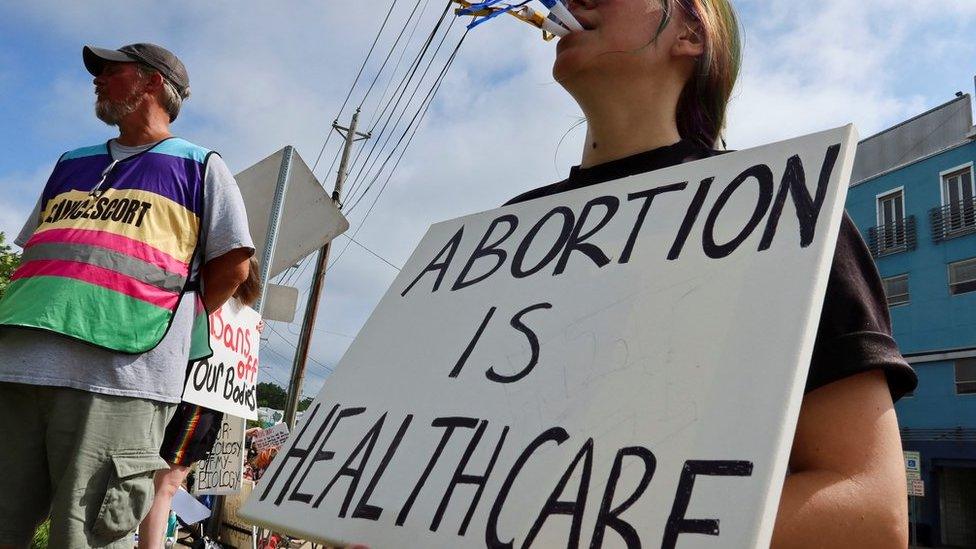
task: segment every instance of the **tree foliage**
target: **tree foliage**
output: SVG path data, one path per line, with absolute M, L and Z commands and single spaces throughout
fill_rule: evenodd
M 280 410 L 284 410 L 287 399 L 287 390 L 274 383 L 263 382 L 258 384 L 257 389 L 257 401 L 258 407 L 265 407 Z M 298 411 L 304 411 L 312 404 L 313 397 L 305 397 L 299 401 L 298 407 Z
M 13 251 L 11 247 L 6 242 L 6 236 L 4 232 L 0 232 L 0 298 L 2 298 L 10 281 L 11 276 L 21 262 L 21 254 Z
M 274 383 L 262 382 L 257 384 L 257 403 L 258 407 L 265 407 L 280 410 L 284 410 L 287 397 L 287 392 L 281 387 Z

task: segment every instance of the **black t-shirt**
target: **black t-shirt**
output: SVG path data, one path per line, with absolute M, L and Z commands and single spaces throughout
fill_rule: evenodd
M 873 369 L 881 369 L 885 371 L 892 398 L 896 400 L 916 387 L 917 377 L 914 371 L 905 361 L 891 335 L 891 324 L 882 283 L 871 255 L 852 220 L 845 211 L 837 242 L 805 391 L 809 392 L 835 381 Z M 701 148 L 687 140 L 676 144 L 637 154 L 588 168 L 572 167 L 568 179 L 523 193 L 505 204 L 512 204 L 669 167 L 685 162 L 713 156 L 722 152 Z

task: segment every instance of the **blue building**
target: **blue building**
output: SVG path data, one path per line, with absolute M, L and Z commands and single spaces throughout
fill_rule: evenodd
M 973 126 L 971 96 L 960 93 L 953 100 L 860 142 L 846 208 L 868 243 L 885 284 L 894 334 L 903 354 L 918 372 L 919 388 L 896 404 L 904 449 L 920 453 L 920 477 L 924 485 L 924 496 L 909 499 L 916 545 L 935 547 L 976 547 L 976 204 L 975 196 L 976 130 Z

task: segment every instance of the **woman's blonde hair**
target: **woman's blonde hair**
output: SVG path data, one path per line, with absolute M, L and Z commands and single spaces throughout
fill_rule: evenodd
M 701 31 L 705 50 L 698 60 L 695 73 L 686 85 L 679 99 L 677 114 L 678 129 L 681 137 L 708 148 L 714 148 L 721 138 L 725 126 L 727 106 L 741 66 L 741 38 L 738 19 L 730 0 L 658 0 L 663 7 L 664 15 L 658 32 L 663 31 L 670 21 L 675 9 L 680 9 Z

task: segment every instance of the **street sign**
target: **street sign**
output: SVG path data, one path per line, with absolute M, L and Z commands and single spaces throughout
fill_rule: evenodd
M 333 545 L 361 543 L 374 547 L 603 547 L 640 546 L 696 548 L 769 547 L 842 215 L 857 138 L 850 126 L 752 149 L 730 153 L 438 223 L 430 228 L 246 503 L 240 515 L 272 528 Z
M 347 230 L 350 224 L 339 211 L 329 193 L 323 188 L 305 162 L 294 151 L 288 177 L 284 203 L 281 213 L 282 221 L 278 232 L 269 279 L 276 276 Z M 264 250 L 276 188 L 284 153 L 282 149 L 241 172 L 235 176 L 246 206 L 250 231 L 256 250 Z
M 294 321 L 299 293 L 298 288 L 268 283 L 262 314 L 262 318 L 266 320 L 277 321 L 288 323 L 292 323 Z
M 916 451 L 903 451 L 905 463 L 906 475 L 909 481 L 921 479 L 921 462 L 920 453 Z
M 920 479 L 910 479 L 907 484 L 908 488 L 908 495 L 916 497 L 925 497 L 924 481 Z

